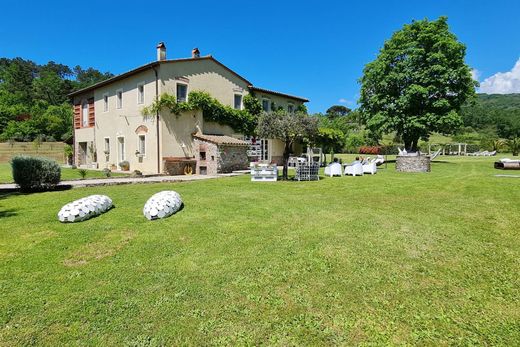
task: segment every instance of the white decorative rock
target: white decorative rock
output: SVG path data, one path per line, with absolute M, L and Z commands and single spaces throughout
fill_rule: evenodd
M 80 222 L 101 214 L 113 207 L 112 200 L 108 196 L 102 195 L 93 195 L 74 201 L 63 206 L 57 215 L 60 222 Z
M 144 216 L 149 220 L 159 219 L 168 217 L 179 211 L 183 203 L 181 197 L 177 192 L 173 191 L 163 191 L 153 195 L 146 203 L 144 206 L 143 211 Z

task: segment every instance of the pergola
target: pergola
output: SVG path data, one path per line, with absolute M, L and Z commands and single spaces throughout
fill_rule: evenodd
M 431 147 L 434 146 L 441 146 L 442 148 L 442 155 L 446 155 L 446 149 L 449 148 L 447 152 L 448 155 L 467 155 L 467 143 L 447 143 L 445 144 L 429 144 L 428 149 L 428 153 L 431 154 Z M 451 150 L 453 146 L 454 148 L 454 146 L 459 149 L 456 152 Z

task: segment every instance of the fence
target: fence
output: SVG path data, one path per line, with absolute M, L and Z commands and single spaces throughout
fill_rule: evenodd
M 38 144 L 31 142 L 6 142 L 4 143 L 0 143 L 0 163 L 8 163 L 11 159 L 13 157 L 17 155 L 27 155 L 44 157 L 55 160 L 59 163 L 65 163 L 64 146 L 65 144 L 61 142 L 44 142 L 38 145 Z

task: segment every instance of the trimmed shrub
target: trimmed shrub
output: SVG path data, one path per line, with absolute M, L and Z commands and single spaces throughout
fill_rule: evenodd
M 40 191 L 54 188 L 60 181 L 61 177 L 61 168 L 57 162 L 50 159 L 38 157 L 24 156 L 14 156 L 11 161 L 12 175 L 15 182 L 20 188 L 23 191 Z

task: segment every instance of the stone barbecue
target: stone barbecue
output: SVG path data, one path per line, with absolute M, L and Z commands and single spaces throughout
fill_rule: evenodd
M 249 144 L 245 141 L 228 136 L 220 135 L 209 135 L 197 133 L 193 135 L 195 144 L 195 152 L 198 157 L 196 158 L 197 162 L 196 173 L 204 175 L 215 175 L 218 173 L 228 173 L 237 170 L 247 169 L 249 164 L 249 159 L 247 155 Z

